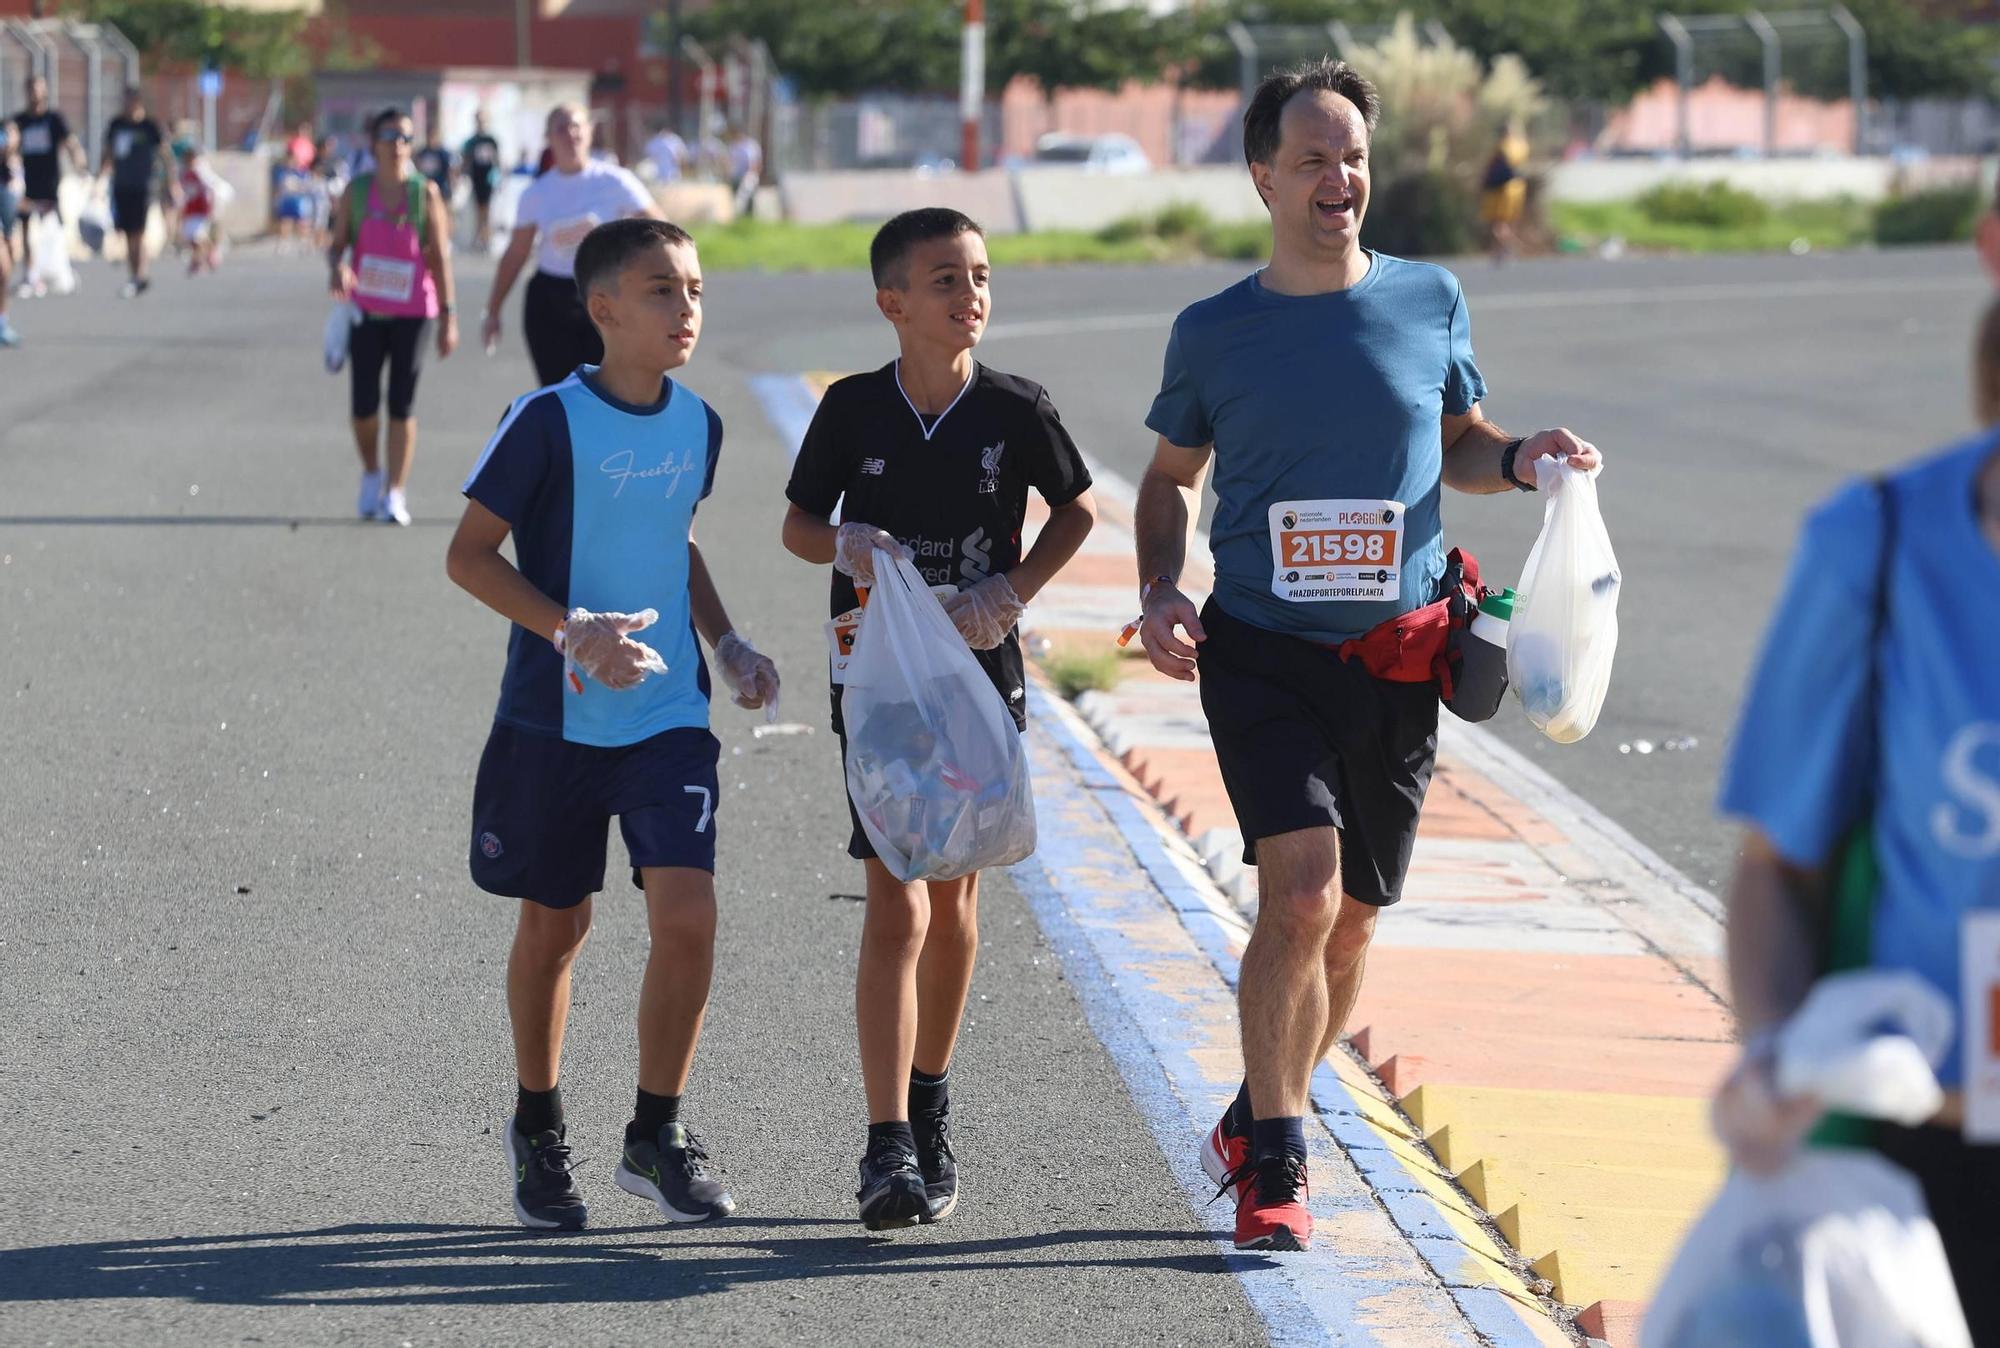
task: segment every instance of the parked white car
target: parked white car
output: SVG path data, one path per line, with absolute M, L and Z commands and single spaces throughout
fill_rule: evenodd
M 1036 167 L 1072 167 L 1086 171 L 1114 174 L 1143 174 L 1151 171 L 1153 165 L 1134 137 L 1120 133 L 1090 136 L 1051 131 L 1037 139 L 1033 162 Z

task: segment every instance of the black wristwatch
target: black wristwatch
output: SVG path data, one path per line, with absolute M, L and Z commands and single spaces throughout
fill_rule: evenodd
M 1531 481 L 1525 481 L 1516 474 L 1515 465 L 1518 453 L 1526 439 L 1518 437 L 1511 440 L 1504 448 L 1500 460 L 1500 470 L 1504 479 L 1520 491 L 1532 492 L 1538 489 Z

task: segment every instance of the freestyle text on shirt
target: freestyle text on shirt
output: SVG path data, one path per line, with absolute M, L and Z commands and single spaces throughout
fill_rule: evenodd
M 1897 523 L 1881 647 L 1870 650 L 1884 520 L 1876 487 L 1867 480 L 1850 484 L 1809 515 L 1743 711 L 1721 792 L 1721 809 L 1759 829 L 1785 860 L 1808 869 L 1827 866 L 1845 837 L 1870 807 L 1880 873 L 1870 938 L 1873 967 L 1914 972 L 1957 1001 L 1961 990 L 1960 925 L 1966 912 L 2000 909 L 2000 627 L 1991 620 L 2000 602 L 2000 557 L 1979 525 L 1976 487 L 1981 470 L 2000 447 L 2000 433 L 1988 432 L 1889 475 Z M 1956 1043 L 1938 1072 L 1947 1087 L 1960 1083 L 1962 1064 Z M 1871 669 L 1879 670 L 1878 701 L 1870 706 Z
M 517 220 L 537 230 L 537 266 L 540 273 L 560 277 L 573 277 L 576 248 L 594 226 L 608 221 L 645 213 L 653 205 L 649 192 L 631 172 L 619 166 L 589 160 L 577 173 L 569 174 L 553 169 L 535 179 L 523 193 L 517 209 Z
M 585 365 L 569 378 L 515 400 L 464 485 L 463 492 L 509 523 L 521 575 L 567 610 L 578 606 L 596 612 L 659 611 L 659 621 L 635 637 L 659 652 L 669 669 L 630 689 L 614 691 L 586 678 L 581 694 L 567 690 L 561 657 L 545 637 L 517 626 L 512 631 L 495 720 L 581 744 L 618 748 L 672 728 L 708 726 L 710 682 L 693 626 L 688 594 L 689 532 L 697 504 L 711 492 L 722 439 L 721 421 L 701 398 L 669 378 L 653 407 L 635 407 L 607 394 L 596 381 L 597 367 Z
M 817 517 L 830 517 L 838 505 L 844 520 L 868 523 L 889 532 L 908 547 L 928 584 L 962 589 L 1018 566 L 1029 489 L 1039 492 L 1052 508 L 1067 505 L 1090 486 L 1089 470 L 1047 394 L 1037 383 L 975 363 L 971 378 L 952 405 L 927 426 L 900 384 L 896 361 L 877 370 L 840 379 L 827 390 L 801 444 L 787 489 L 788 500 Z M 1025 694 L 1018 632 L 993 650 L 973 652 L 1021 724 L 1025 716 Z M 837 619 L 859 603 L 851 577 L 832 572 L 829 615 Z M 840 729 L 837 689 L 833 724 Z
M 1486 395 L 1471 347 L 1469 315 L 1457 278 L 1443 268 L 1371 252 L 1369 273 L 1346 291 L 1303 296 L 1280 295 L 1263 287 L 1260 272 L 1181 311 L 1168 340 L 1162 382 L 1145 424 L 1174 445 L 1195 448 L 1213 443 L 1216 510 L 1210 529 L 1218 601 L 1231 616 L 1266 629 L 1334 643 L 1435 600 L 1445 565 L 1441 511 L 1441 416 L 1463 414 Z M 1361 562 L 1382 579 L 1384 598 L 1370 598 L 1362 581 L 1312 588 L 1302 570 L 1325 560 L 1316 549 L 1346 543 L 1350 574 Z

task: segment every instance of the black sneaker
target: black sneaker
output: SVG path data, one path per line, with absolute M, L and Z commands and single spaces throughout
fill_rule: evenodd
M 929 1211 L 920 1219 L 926 1223 L 941 1221 L 953 1211 L 958 1200 L 959 1186 L 954 1154 L 949 1137 L 949 1104 L 947 1100 L 935 1112 L 913 1117 L 911 1121 L 917 1145 L 920 1172 L 923 1179 Z
M 618 1186 L 630 1193 L 653 1201 L 669 1221 L 681 1223 L 703 1222 L 729 1216 L 736 1210 L 734 1201 L 720 1182 L 708 1175 L 704 1164 L 709 1158 L 701 1142 L 682 1123 L 663 1124 L 655 1140 L 627 1141 L 614 1179 Z
M 503 1128 L 505 1152 L 513 1178 L 513 1202 L 518 1221 L 526 1227 L 571 1231 L 584 1229 L 587 1219 L 587 1206 L 571 1177 L 576 1164 L 565 1141 L 566 1127 L 523 1136 L 511 1118 Z
M 912 1226 L 929 1219 L 930 1205 L 917 1155 L 895 1139 L 872 1137 L 867 1152 L 860 1164 L 860 1186 L 857 1195 L 862 1223 L 869 1230 L 895 1229 Z

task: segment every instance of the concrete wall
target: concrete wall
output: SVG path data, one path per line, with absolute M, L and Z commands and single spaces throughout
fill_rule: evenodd
M 1127 218 L 1153 215 L 1169 205 L 1196 205 L 1219 222 L 1263 221 L 1268 216 L 1244 168 L 1232 166 L 1158 171 L 1147 175 L 1108 175 L 1049 168 L 1024 169 L 1015 174 L 1015 186 L 1024 227 L 1030 230 L 1096 230 Z
M 1151 215 L 1174 203 L 1198 205 L 1219 221 L 1263 220 L 1266 214 L 1243 169 L 1220 167 L 1157 171 L 1146 175 L 1095 174 L 1072 169 L 1042 168 L 928 176 L 896 171 L 857 171 L 785 174 L 781 184 L 785 218 L 802 223 L 879 222 L 899 212 L 924 206 L 947 206 L 966 212 L 994 234 L 1028 230 L 1095 230 L 1131 216 Z
M 1567 161 L 1548 170 L 1546 191 L 1551 200 L 1598 202 L 1631 199 L 1664 182 L 1724 182 L 1770 200 L 1819 200 L 1846 196 L 1873 203 L 1898 192 L 1933 185 L 1978 180 L 1982 171 L 1978 159 L 1937 158 L 1905 165 L 1884 157 L 1860 158 L 1841 156 L 1775 160 L 1735 159 L 1624 159 Z

